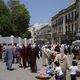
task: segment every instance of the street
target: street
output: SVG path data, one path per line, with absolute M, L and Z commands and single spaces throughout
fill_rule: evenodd
M 22 69 L 24 68 L 20 68 L 19 69 L 18 64 L 13 64 L 13 68 L 15 68 L 15 70 L 14 71 L 10 71 L 6 70 L 5 62 L 4 64 L 1 60 L 0 63 L 0 80 L 38 80 L 34 77 L 38 74 L 36 73 L 32 73 L 30 72 L 30 68 Z M 41 59 L 39 60 L 37 60 L 37 65 L 39 70 L 42 66 L 42 62 Z M 69 55 L 70 63 L 72 60 L 72 56 Z M 67 74 L 67 80 L 70 80 L 69 74 Z M 55 80 L 54 77 L 54 76 L 49 80 Z M 80 70 L 80 65 L 78 65 L 78 66 Z M 80 76 L 79 78 L 76 80 L 80 80 Z M 80 64 L 79 60 L 78 63 Z

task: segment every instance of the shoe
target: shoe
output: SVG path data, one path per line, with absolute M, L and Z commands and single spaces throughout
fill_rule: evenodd
M 7 70 L 11 71 L 15 70 L 11 68 L 12 69 L 7 68 Z
M 22 68 L 22 65 L 17 65 L 21 68 Z
M 72 58 L 75 59 L 77 58 Z
M 26 66 L 22 67 L 25 69 L 28 67 Z
M 13 71 L 15 69 L 9 69 L 9 71 Z
M 42 66 L 46 66 L 48 65 L 44 65 Z
M 9 68 L 6 69 L 9 70 Z

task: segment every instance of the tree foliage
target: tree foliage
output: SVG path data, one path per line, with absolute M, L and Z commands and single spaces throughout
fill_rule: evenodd
M 12 29 L 11 24 L 11 20 L 9 12 L 9 9 L 8 9 L 3 1 L 4 0 L 0 0 L 0 34 L 3 36 L 9 36 L 11 33 Z
M 10 3 L 10 8 L 12 16 L 13 22 L 13 23 L 17 25 L 15 26 L 17 34 L 17 35 L 22 37 L 22 33 L 23 35 L 29 26 L 30 16 L 28 11 L 23 4 L 20 4 L 19 0 L 18 1 L 16 0 L 17 1 L 11 0 L 10 0 L 9 5 Z M 14 3 L 15 3 L 15 4 L 14 5 Z
M 25 37 L 27 37 L 27 39 L 31 38 L 31 32 L 29 30 L 27 31 L 23 34 L 22 35 L 23 39 Z
M 21 4 L 19 0 L 9 0 L 8 6 L 6 6 L 4 2 L 2 1 L 4 0 L 0 0 L 0 34 L 3 36 L 8 36 L 13 35 L 17 37 L 19 36 L 22 37 L 27 37 L 27 38 L 31 37 L 31 34 L 28 30 L 30 18 L 29 10 L 28 12 L 27 8 L 25 8 L 25 5 Z

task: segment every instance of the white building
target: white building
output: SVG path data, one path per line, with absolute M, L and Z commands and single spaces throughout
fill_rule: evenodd
M 70 3 L 71 5 L 75 3 L 77 0 L 70 0 Z
M 33 42 L 38 44 L 42 42 L 47 41 L 50 39 L 51 41 L 51 30 L 50 23 L 46 23 L 42 24 L 36 24 L 32 25 L 29 29 L 31 31 L 32 37 Z

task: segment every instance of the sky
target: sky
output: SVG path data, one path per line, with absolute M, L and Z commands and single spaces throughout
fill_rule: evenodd
M 70 4 L 70 0 L 20 0 L 21 2 L 25 4 L 26 8 L 29 10 L 31 18 L 30 22 L 31 24 L 40 23 L 45 23 L 50 22 L 52 16 L 53 16 L 59 12 L 61 10 L 69 6 Z
M 20 0 L 21 3 L 25 4 L 25 5 L 29 12 L 31 17 L 30 24 L 42 23 L 46 23 L 50 22 L 50 21 L 52 17 L 53 16 L 59 12 L 61 10 L 69 6 L 70 4 L 70 0 Z

